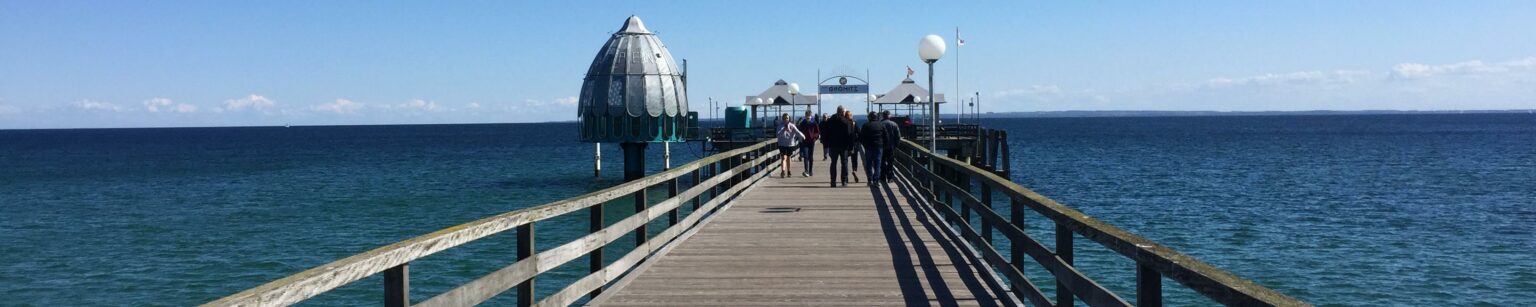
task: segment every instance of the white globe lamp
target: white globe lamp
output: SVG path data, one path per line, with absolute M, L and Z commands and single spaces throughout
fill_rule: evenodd
M 933 64 L 943 56 L 946 48 L 946 43 L 943 38 L 937 35 L 931 34 L 922 38 L 919 43 L 918 52 L 920 57 L 928 66 L 928 100 L 931 104 L 930 123 L 930 153 L 937 154 L 937 134 L 939 119 L 939 108 L 937 103 L 932 97 L 934 89 L 933 84 Z M 930 170 L 936 171 L 936 166 L 930 158 Z

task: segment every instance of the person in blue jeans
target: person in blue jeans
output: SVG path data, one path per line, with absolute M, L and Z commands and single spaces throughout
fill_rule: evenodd
M 887 136 L 884 126 L 879 119 L 879 115 L 875 112 L 869 112 L 866 122 L 859 128 L 859 141 L 863 146 L 864 154 L 864 168 L 866 172 L 866 178 L 870 185 L 874 185 L 883 178 L 881 173 L 882 167 L 882 153 Z
M 805 142 L 800 143 L 800 155 L 803 162 L 803 168 L 802 177 L 809 177 L 814 175 L 813 167 L 815 147 L 815 143 L 819 138 L 820 134 L 819 123 L 816 119 L 812 111 L 807 110 L 804 117 L 796 124 L 799 131 L 805 135 Z

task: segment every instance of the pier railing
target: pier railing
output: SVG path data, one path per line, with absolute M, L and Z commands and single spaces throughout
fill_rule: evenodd
M 1135 262 L 1135 273 L 1137 306 L 1162 306 L 1162 278 L 1168 278 L 1221 304 L 1244 306 L 1307 306 L 1305 303 L 1131 233 L 1095 219 L 999 176 L 997 170 L 985 170 L 957 160 L 931 154 L 924 146 L 905 140 L 894 155 L 897 170 L 917 188 L 946 222 L 954 226 L 963 239 L 978 250 L 980 259 L 1009 282 L 1017 299 L 1038 306 L 1071 306 L 1074 299 L 1092 306 L 1132 306 L 1127 301 L 1073 267 L 1074 239 L 1079 236 L 1097 243 Z M 1033 210 L 1054 224 L 1055 249 L 1050 249 L 1025 233 L 1024 208 Z M 1053 301 L 1023 274 L 1025 255 L 1054 276 L 1056 293 Z M 1011 202 L 1009 215 L 1005 216 L 993 210 L 994 190 Z M 993 246 L 994 230 L 1012 244 L 1007 259 Z M 972 213 L 979 217 L 979 231 L 972 222 Z M 972 182 L 978 184 L 979 191 L 973 192 Z
M 772 140 L 703 158 L 669 170 L 602 190 L 555 202 L 496 215 L 437 231 L 332 262 L 213 301 L 203 306 L 276 306 L 291 305 L 376 274 L 383 274 L 382 294 L 386 306 L 409 306 L 410 262 L 448 249 L 510 230 L 516 233 L 516 261 L 494 272 L 417 304 L 423 306 L 463 306 L 477 304 L 515 288 L 518 306 L 566 306 L 578 301 L 584 296 L 597 294 L 604 286 L 620 277 L 674 238 L 698 224 L 702 218 L 773 170 L 775 158 Z M 535 252 L 534 223 L 584 210 L 590 214 L 590 234 L 541 252 Z M 536 300 L 533 287 L 536 276 L 584 256 L 588 257 L 590 273 L 550 296 Z M 610 225 L 604 223 L 603 204 L 632 195 L 636 213 Z M 633 237 L 636 243 L 634 250 L 605 266 L 602 248 L 625 237 Z M 663 185 L 668 187 L 667 199 L 653 205 L 647 205 L 647 189 Z M 646 226 L 665 216 L 670 226 L 655 236 L 649 236 Z M 679 192 L 679 179 L 690 175 L 693 185 Z M 680 218 L 678 209 L 687 203 L 694 211 Z

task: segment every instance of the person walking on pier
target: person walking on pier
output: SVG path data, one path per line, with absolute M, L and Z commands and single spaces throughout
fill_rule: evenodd
M 819 116 L 817 123 L 818 123 L 818 128 L 824 130 L 827 122 L 829 118 L 826 113 L 820 113 Z M 825 142 L 823 142 L 823 157 L 822 161 L 827 161 L 830 157 L 830 152 L 826 150 L 825 146 Z
M 851 110 L 847 110 L 841 113 L 849 121 L 852 132 L 852 135 L 849 140 L 847 148 L 848 154 L 848 158 L 852 166 L 855 171 L 851 173 L 853 181 L 856 183 L 860 182 L 857 174 L 859 169 L 859 161 L 863 153 L 865 152 L 861 142 L 858 141 L 859 126 L 853 118 L 853 114 Z
M 901 141 L 900 125 L 891 119 L 891 113 L 887 110 L 880 113 L 881 120 L 881 124 L 885 131 L 886 137 L 886 142 L 882 148 L 881 167 L 882 182 L 889 182 L 893 173 L 892 163 L 893 164 L 895 148 Z
M 886 132 L 878 114 L 875 112 L 869 112 L 865 123 L 860 127 L 859 140 L 865 151 L 865 165 L 866 177 L 870 185 L 874 185 L 883 178 L 881 172 L 883 165 L 881 164 L 882 158 L 882 152 L 885 146 L 886 140 Z
M 779 127 L 776 134 L 777 138 L 777 144 L 781 154 L 781 177 L 788 178 L 790 173 L 789 168 L 790 160 L 797 150 L 799 143 L 806 138 L 797 128 L 795 124 L 791 122 L 791 117 L 787 112 L 781 115 Z
M 800 143 L 800 155 L 803 162 L 803 168 L 802 177 L 809 177 L 813 175 L 813 168 L 815 143 L 819 138 L 820 130 L 813 111 L 806 110 L 805 115 L 797 125 L 798 130 L 802 132 L 805 136 L 805 142 Z
M 841 182 L 843 186 L 847 186 L 848 178 L 850 173 L 848 164 L 847 149 L 854 141 L 854 123 L 843 116 L 844 110 L 843 106 L 838 106 L 836 113 L 825 121 L 821 134 L 821 138 L 825 152 L 829 153 L 831 159 L 829 173 L 831 187 L 837 187 L 839 182 L 839 175 L 841 175 Z

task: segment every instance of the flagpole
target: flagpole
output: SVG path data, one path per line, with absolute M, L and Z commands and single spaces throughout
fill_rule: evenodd
M 963 40 L 960 39 L 958 27 L 955 28 L 957 45 L 956 48 L 956 61 L 955 59 L 956 67 L 956 93 L 962 93 L 960 79 L 960 56 L 963 45 Z M 963 118 L 964 106 L 963 100 L 961 103 L 957 103 L 957 119 L 954 123 L 958 124 L 961 122 L 961 118 Z

